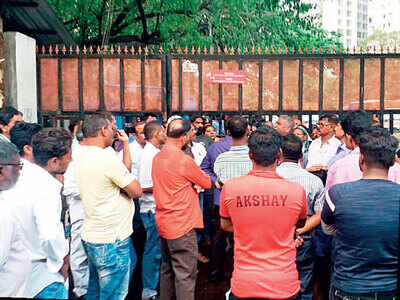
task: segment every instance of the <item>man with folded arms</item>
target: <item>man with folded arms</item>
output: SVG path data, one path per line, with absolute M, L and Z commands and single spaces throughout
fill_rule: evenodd
M 250 159 L 253 161 L 253 169 L 246 175 L 228 180 L 222 189 L 220 206 L 221 226 L 226 231 L 234 232 L 234 270 L 231 282 L 232 293 L 229 300 L 244 299 L 286 299 L 295 298 L 300 290 L 300 283 L 296 265 L 296 252 L 294 236 L 296 227 L 303 227 L 307 216 L 307 209 L 306 194 L 302 186 L 297 183 L 286 181 L 275 172 L 276 167 L 282 155 L 282 137 L 276 130 L 268 127 L 261 127 L 251 134 L 248 141 Z

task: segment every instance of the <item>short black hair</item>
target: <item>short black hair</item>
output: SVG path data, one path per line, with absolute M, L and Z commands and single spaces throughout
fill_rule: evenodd
M 82 118 L 77 118 L 72 120 L 71 120 L 69 125 L 68 126 L 68 130 L 72 133 L 73 133 L 75 126 L 79 124 L 82 120 Z
M 326 119 L 328 119 L 328 122 L 334 124 L 338 124 L 339 122 L 338 116 L 336 114 L 328 113 L 324 113 L 326 114 L 322 114 L 319 118 L 319 120 Z
M 255 162 L 259 165 L 263 166 L 267 166 L 271 165 L 276 161 L 279 151 L 282 146 L 282 138 L 278 131 L 272 128 L 265 126 L 263 126 L 252 132 L 249 138 L 248 143 L 249 149 L 252 155 Z
M 11 129 L 10 134 L 10 139 L 12 143 L 16 145 L 19 151 L 19 153 L 22 157 L 24 154 L 24 146 L 33 144 L 32 143 L 32 139 L 33 135 L 40 131 L 42 128 L 42 126 L 38 124 L 34 123 L 23 122 L 19 122 Z
M 7 107 L 3 107 L 0 111 L 0 125 L 4 125 L 4 126 L 8 125 L 13 117 L 17 115 L 22 115 L 22 113 L 13 107 L 9 106 L 5 106 Z M 2 132 L 1 130 L 0 128 L 0 132 Z
M 201 118 L 203 121 L 204 123 L 204 118 L 200 115 L 196 114 L 192 114 L 194 115 L 191 115 L 190 120 L 191 123 L 195 122 L 196 119 Z
M 359 143 L 360 151 L 364 156 L 365 162 L 370 166 L 386 169 L 393 165 L 397 148 L 399 143 L 396 138 L 392 136 L 388 130 L 384 128 L 374 127 L 371 126 L 363 131 L 359 136 Z
M 248 122 L 244 117 L 238 116 L 233 116 L 227 120 L 227 130 L 229 130 L 230 134 L 232 137 L 237 139 L 241 138 L 246 134 L 248 127 Z
M 144 125 L 147 123 L 144 121 L 139 121 L 134 123 L 133 122 L 132 129 L 133 129 L 131 133 L 136 134 L 137 134 L 137 129 L 136 131 L 137 126 Z
M 179 118 L 181 119 L 176 119 L 172 121 L 168 124 L 167 131 L 167 136 L 173 138 L 178 138 L 183 136 L 187 134 L 191 128 L 191 125 L 189 121 L 185 119 L 183 119 Z
M 358 110 L 356 111 L 351 111 L 346 114 L 342 119 L 340 122 L 342 128 L 344 132 L 352 137 L 358 145 L 358 138 L 361 133 L 372 126 L 373 122 L 371 116 L 366 112 L 362 110 Z
M 283 137 L 282 147 L 283 157 L 290 160 L 297 161 L 302 157 L 302 143 L 300 139 L 296 135 L 292 134 L 289 134 Z
M 154 120 L 145 124 L 143 131 L 144 135 L 146 140 L 150 140 L 159 129 L 163 127 L 161 125 L 158 121 Z
M 45 128 L 41 130 L 32 137 L 33 156 L 34 156 L 35 163 L 43 167 L 45 167 L 50 159 L 54 157 L 61 158 L 69 152 L 72 142 L 72 136 L 66 129 L 62 128 Z
M 84 139 L 85 138 L 97 137 L 100 130 L 109 124 L 110 121 L 107 116 L 103 113 L 93 113 L 95 114 L 85 116 L 82 126 L 82 131 Z
M 157 118 L 157 115 L 156 114 L 151 112 L 148 112 L 144 114 L 142 119 L 143 121 L 147 121 L 149 117 L 152 117 Z

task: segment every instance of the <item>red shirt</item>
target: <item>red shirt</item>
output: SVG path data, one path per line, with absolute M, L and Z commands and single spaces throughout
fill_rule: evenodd
M 220 214 L 221 218 L 230 218 L 234 229 L 234 270 L 231 282 L 232 293 L 237 297 L 250 298 L 266 298 L 279 299 L 292 297 L 300 291 L 300 283 L 295 263 L 296 257 L 296 250 L 294 240 L 295 226 L 299 219 L 305 219 L 307 215 L 306 193 L 301 185 L 287 181 L 280 177 L 274 172 L 253 171 L 247 175 L 229 180 L 224 186 L 221 193 Z
M 154 157 L 152 167 L 153 193 L 156 204 L 155 217 L 160 237 L 167 239 L 176 239 L 181 237 L 194 228 L 203 228 L 203 221 L 202 214 L 199 203 L 199 196 L 193 185 L 206 189 L 211 187 L 211 178 L 203 172 L 193 159 L 178 148 L 170 145 L 164 145 L 161 151 Z

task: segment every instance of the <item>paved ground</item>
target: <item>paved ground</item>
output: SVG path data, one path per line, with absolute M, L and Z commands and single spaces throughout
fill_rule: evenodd
M 227 253 L 225 263 L 225 280 L 219 283 L 207 283 L 207 269 L 209 266 L 209 264 L 198 263 L 198 268 L 199 272 L 196 287 L 196 300 L 225 300 L 225 294 L 229 289 L 230 283 L 230 279 L 233 268 L 233 256 L 232 251 Z

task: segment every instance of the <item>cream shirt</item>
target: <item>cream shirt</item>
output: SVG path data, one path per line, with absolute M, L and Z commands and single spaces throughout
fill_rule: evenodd
M 80 153 L 76 157 L 74 164 L 74 170 L 76 181 L 78 185 L 84 210 L 84 224 L 81 236 L 84 241 L 91 243 L 113 243 L 118 239 L 122 241 L 130 236 L 133 232 L 132 223 L 135 208 L 133 200 L 121 193 L 121 189 L 130 184 L 135 178 L 118 158 L 117 156 L 104 149 L 93 146 L 82 146 Z

